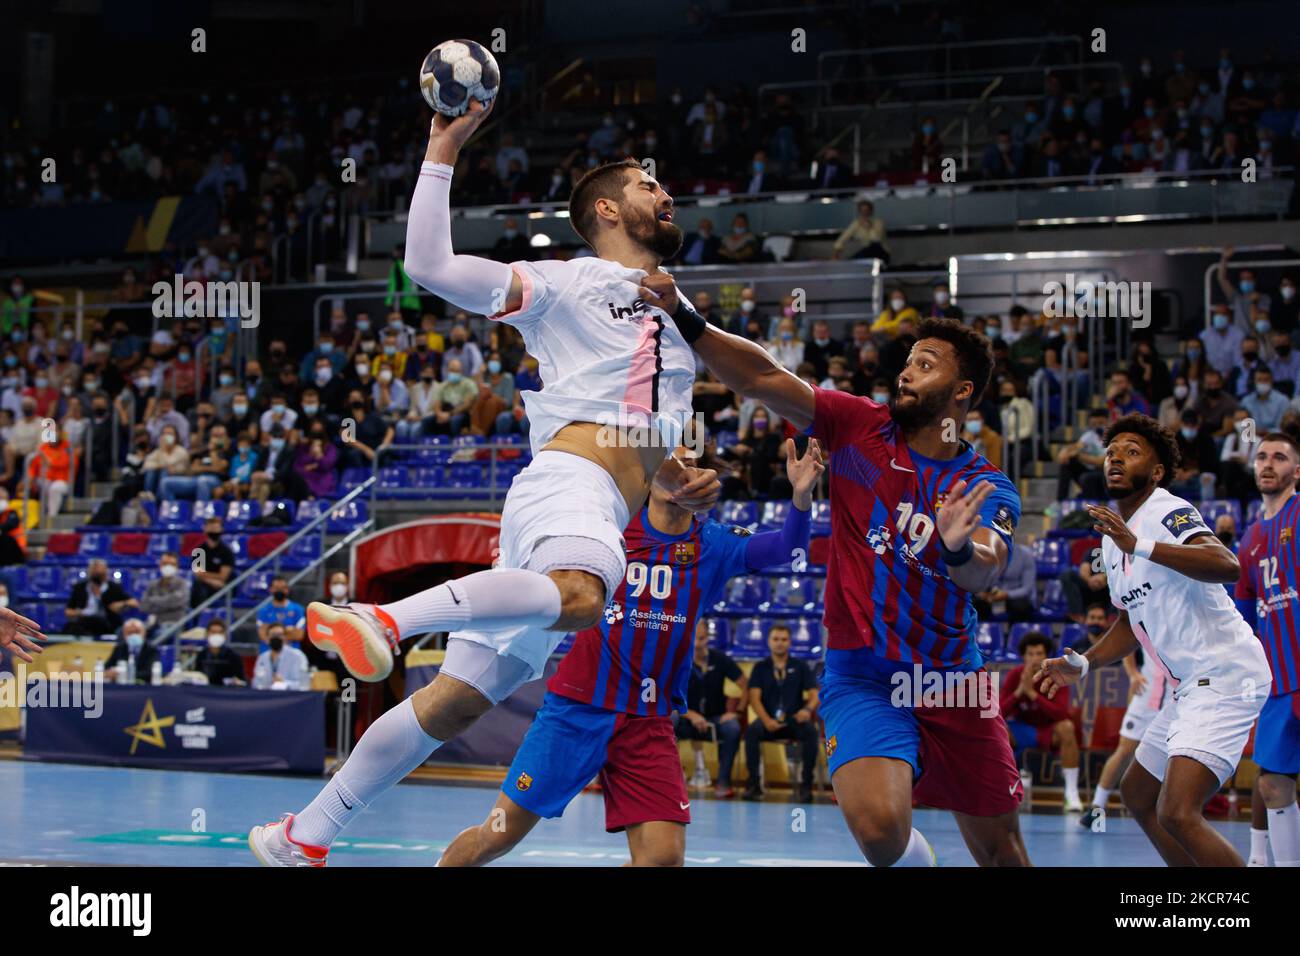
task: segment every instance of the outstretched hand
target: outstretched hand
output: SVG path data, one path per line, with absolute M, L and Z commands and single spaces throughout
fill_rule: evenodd
M 458 117 L 450 117 L 436 111 L 430 127 L 430 136 L 425 160 L 454 165 L 459 152 L 489 114 L 496 101 L 495 97 L 485 105 L 476 98 L 471 98 L 467 111 Z
M 1065 657 L 1047 659 L 1040 663 L 1035 679 L 1040 693 L 1044 694 L 1048 699 L 1052 699 L 1059 688 L 1071 686 L 1077 683 L 1082 675 L 1082 669 L 1070 664 Z
M 45 640 L 38 624 L 8 608 L 0 608 L 0 648 L 8 647 L 11 653 L 20 660 L 29 663 L 34 662 L 31 653 L 39 654 L 43 651 L 36 642 Z
M 794 440 L 786 439 L 786 474 L 793 487 L 792 499 L 795 507 L 802 511 L 808 510 L 811 506 L 811 495 L 826 468 L 818 440 L 810 439 L 802 459 L 798 457 Z
M 957 552 L 964 548 L 974 530 L 982 524 L 981 508 L 994 489 L 994 484 L 988 481 L 980 482 L 968 493 L 968 483 L 963 480 L 957 482 L 948 493 L 937 515 L 935 525 L 943 545 L 949 552 Z

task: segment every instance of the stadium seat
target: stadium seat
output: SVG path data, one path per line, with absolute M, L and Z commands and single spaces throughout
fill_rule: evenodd
M 726 587 L 722 604 L 728 613 L 756 613 L 768 601 L 769 595 L 768 581 L 764 578 L 755 576 L 737 576 L 729 581 Z
M 1262 510 L 1263 504 L 1262 500 L 1256 499 L 1249 503 L 1246 514 L 1246 520 L 1247 526 L 1255 522 L 1258 518 Z M 1238 528 L 1239 532 L 1245 530 L 1242 528 Z
M 823 649 L 822 630 L 820 622 L 811 618 L 801 618 L 791 626 L 791 645 L 790 652 L 791 656 L 805 660 L 818 659 L 822 657 Z
M 476 463 L 458 463 L 447 466 L 445 487 L 462 491 L 479 491 L 486 488 L 486 480 L 483 466 Z
M 1070 567 L 1070 550 L 1067 542 L 1063 539 L 1046 537 L 1034 541 L 1031 547 L 1035 560 L 1037 576 L 1047 578 L 1054 578 Z
M 1060 507 L 1057 521 L 1050 533 L 1055 536 L 1070 538 L 1079 537 L 1085 537 L 1095 534 L 1091 526 L 1076 528 L 1065 528 L 1061 527 L 1062 520 L 1071 513 L 1084 510 L 1088 505 L 1099 504 L 1111 505 L 1110 503 L 1085 499 L 1067 499 L 1060 502 Z
M 338 487 L 340 495 L 348 493 L 359 487 L 372 476 L 369 469 L 362 467 L 349 467 L 342 470 Z
M 813 501 L 810 516 L 810 535 L 815 536 L 822 536 L 829 535 L 831 531 L 830 500 Z
M 111 553 L 111 535 L 101 532 L 81 533 L 78 551 L 79 560 L 88 561 L 92 559 L 107 559 Z
M 787 500 L 780 501 L 770 501 L 763 503 L 760 520 L 760 529 L 765 530 L 778 530 L 783 526 L 792 507 L 791 501 Z
M 367 520 L 367 513 L 366 504 L 361 501 L 354 500 L 332 509 L 327 524 L 327 531 L 332 534 L 345 534 L 350 532 Z
M 225 501 L 215 500 L 195 501 L 191 510 L 191 518 L 192 522 L 200 524 L 212 518 L 224 518 L 226 506 Z
M 1001 624 L 989 622 L 979 623 L 976 638 L 976 644 L 982 655 L 989 660 L 1000 660 L 1004 652 L 1005 641 L 1003 629 Z
M 118 532 L 112 536 L 111 545 L 112 562 L 117 565 L 122 565 L 140 567 L 156 563 L 148 555 L 148 547 L 153 536 L 143 532 Z
M 256 514 L 254 510 L 255 502 L 248 500 L 231 500 L 228 505 L 224 519 L 224 523 L 226 530 L 236 531 L 245 528 Z
M 735 623 L 731 630 L 729 654 L 734 657 L 753 659 L 763 658 L 769 654 L 766 636 L 766 628 L 761 618 L 746 618 Z
M 283 568 L 293 570 L 300 570 L 320 559 L 322 553 L 321 538 L 315 534 L 309 533 L 294 543 L 280 559 Z
M 424 465 L 415 468 L 414 488 L 411 492 L 412 496 L 423 496 L 441 491 L 446 485 L 445 469 L 440 465 L 432 466 Z
M 52 533 L 47 540 L 45 555 L 45 561 L 62 564 L 73 564 L 82 562 L 79 552 L 81 544 L 80 535 L 72 533 Z
M 778 612 L 788 611 L 807 612 L 815 611 L 819 596 L 815 578 L 804 576 L 784 576 L 776 579 L 771 589 L 770 610 Z
M 1061 620 L 1067 618 L 1068 606 L 1061 582 L 1054 579 L 1046 582 L 1037 615 L 1038 619 Z
M 44 600 L 67 594 L 63 587 L 64 579 L 64 569 L 58 565 L 46 564 L 33 564 L 26 567 L 26 581 L 22 593 L 26 597 Z
M 15 565 L 0 570 L 0 580 L 3 580 L 7 587 L 11 597 L 27 594 L 28 580 L 28 565 Z
M 145 554 L 155 565 L 164 553 L 179 553 L 180 547 L 180 534 L 163 532 L 150 534 Z
M 299 527 L 303 527 L 315 520 L 328 509 L 329 502 L 321 499 L 309 499 L 298 504 L 294 524 Z
M 258 571 L 249 575 L 236 590 L 236 603 L 246 606 L 250 606 L 259 603 L 267 597 L 272 579 L 275 575 L 273 571 Z
M 169 530 L 187 530 L 195 526 L 191 518 L 192 502 L 184 500 L 158 501 L 158 523 Z
M 723 524 L 736 525 L 752 529 L 757 526 L 759 509 L 758 503 L 750 501 L 727 501 L 722 506 L 720 519 Z
M 715 444 L 718 450 L 722 450 L 736 445 L 739 441 L 739 437 L 737 431 L 719 431 L 714 434 Z
M 1077 650 L 1088 647 L 1090 643 L 1087 629 L 1084 625 L 1073 623 L 1067 623 L 1062 629 L 1059 650 L 1062 654 L 1066 647 L 1072 647 Z
M 118 567 L 113 567 L 109 573 L 110 580 L 120 585 L 128 594 L 132 594 L 132 575 L 130 569 Z
M 388 498 L 397 497 L 409 487 L 410 470 L 404 467 L 396 466 L 386 466 L 379 469 L 377 486 L 379 496 Z
M 729 651 L 729 633 L 730 629 L 728 619 L 719 617 L 704 618 L 706 629 L 709 635 L 709 647 L 725 652 Z
M 60 634 L 66 632 L 67 625 L 66 612 L 66 605 L 62 602 L 54 602 L 45 604 L 46 627 L 45 634 Z
M 53 633 L 48 623 L 47 606 L 40 603 L 21 604 L 14 608 L 16 612 L 25 616 L 35 622 L 43 633 Z
M 254 533 L 240 537 L 244 538 L 245 548 L 242 555 L 250 564 L 262 559 L 281 546 L 289 537 L 286 531 L 270 531 L 261 533 Z M 242 563 L 240 553 L 236 552 L 237 563 Z
M 779 263 L 789 258 L 794 245 L 794 237 L 786 235 L 769 235 L 764 238 L 762 245 L 762 250 L 770 254 L 775 261 Z
M 1231 515 L 1239 535 L 1245 530 L 1240 502 L 1234 499 L 1212 499 L 1201 502 L 1199 510 L 1204 520 L 1212 531 L 1218 517 L 1224 514 Z
M 161 577 L 159 569 L 151 567 L 146 567 L 133 570 L 131 577 L 132 588 L 128 589 L 132 596 L 139 599 L 153 582 Z

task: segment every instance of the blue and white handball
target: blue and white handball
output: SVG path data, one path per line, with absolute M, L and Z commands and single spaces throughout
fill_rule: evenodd
M 477 99 L 486 106 L 497 94 L 500 84 L 500 70 L 491 52 L 476 41 L 461 39 L 442 42 L 428 54 L 420 70 L 419 85 L 425 100 L 435 111 L 450 117 L 460 116 L 468 110 L 471 97 Z

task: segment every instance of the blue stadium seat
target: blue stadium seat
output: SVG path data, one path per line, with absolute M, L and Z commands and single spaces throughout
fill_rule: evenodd
M 750 501 L 727 501 L 722 506 L 720 519 L 723 524 L 736 525 L 753 529 L 757 526 L 759 509 L 758 503 Z
M 778 612 L 786 611 L 811 612 L 816 608 L 819 597 L 816 578 L 805 576 L 784 576 L 776 579 L 771 589 L 770 610 Z
M 721 450 L 732 447 L 740 442 L 738 432 L 734 431 L 717 431 L 714 436 L 717 449 Z
M 1032 543 L 1032 552 L 1035 558 L 1037 576 L 1043 577 L 1055 577 L 1069 568 L 1070 549 L 1068 544 L 1065 540 L 1057 538 L 1040 538 Z
M 1046 582 L 1043 591 L 1042 600 L 1037 612 L 1038 619 L 1061 620 L 1066 618 L 1068 611 L 1068 606 L 1060 580 L 1053 579 Z
M 321 499 L 309 499 L 298 504 L 294 523 L 297 527 L 302 527 L 312 522 L 327 510 L 329 503 Z
M 354 490 L 361 485 L 371 477 L 371 473 L 369 469 L 363 467 L 353 466 L 344 469 L 340 475 L 339 488 L 341 494 L 345 494 Z
M 411 492 L 413 496 L 425 496 L 433 492 L 441 491 L 446 485 L 445 469 L 439 465 L 432 466 L 424 465 L 415 468 L 414 483 L 415 490 Z
M 1086 499 L 1067 499 L 1060 502 L 1060 507 L 1056 526 L 1051 530 L 1051 534 L 1055 536 L 1070 538 L 1091 536 L 1095 534 L 1090 525 L 1085 528 L 1076 528 L 1066 529 L 1060 527 L 1060 520 L 1072 512 L 1084 510 L 1090 504 L 1104 504 L 1111 506 L 1108 502 L 1097 501 Z
M 212 518 L 224 518 L 226 507 L 225 501 L 215 500 L 195 501 L 191 512 L 191 518 L 194 523 L 200 524 Z
M 452 443 L 454 447 L 471 447 L 481 445 L 486 443 L 485 436 L 474 434 L 462 434 L 454 439 Z
M 768 581 L 764 578 L 755 576 L 737 576 L 729 581 L 725 589 L 723 603 L 727 612 L 752 614 L 758 611 L 763 604 L 768 601 L 769 595 Z
M 146 550 L 146 556 L 156 564 L 165 552 L 178 553 L 180 548 L 180 535 L 175 533 L 164 532 L 151 534 Z
M 769 652 L 767 644 L 765 621 L 759 618 L 745 618 L 735 623 L 731 630 L 729 654 L 734 657 L 756 659 L 766 657 Z
M 729 651 L 729 623 L 726 618 L 714 617 L 704 618 L 706 629 L 709 635 L 709 647 L 725 652 Z
M 229 502 L 224 518 L 224 526 L 227 531 L 235 531 L 244 529 L 256 514 L 254 501 L 246 500 L 233 500 Z
M 823 651 L 822 629 L 819 621 L 811 618 L 801 618 L 792 625 L 791 632 L 791 656 L 806 660 L 821 658 Z
M 508 488 L 515 478 L 527 466 L 517 461 L 497 461 L 495 468 L 495 478 L 493 482 L 491 466 L 487 466 L 488 476 L 494 487 L 501 488 Z
M 1263 505 L 1262 500 L 1257 499 L 1250 502 L 1246 514 L 1246 519 L 1247 525 L 1255 522 L 1258 518 L 1262 510 Z M 1239 532 L 1245 530 L 1239 527 Z
M 111 552 L 111 534 L 99 532 L 87 532 L 80 534 L 80 544 L 78 552 L 78 560 L 87 561 L 94 558 L 100 558 L 107 559 Z
M 131 578 L 132 588 L 128 589 L 132 596 L 139 599 L 151 584 L 161 576 L 158 568 L 141 568 L 133 571 Z
M 45 599 L 67 594 L 63 587 L 64 577 L 64 570 L 61 566 L 46 564 L 33 564 L 26 567 L 26 583 L 23 596 Z
M 0 580 L 4 581 L 12 598 L 26 593 L 28 585 L 27 565 L 14 565 L 0 570 Z
M 187 530 L 194 526 L 191 516 L 193 503 L 187 500 L 177 500 L 169 501 L 165 500 L 158 502 L 158 523 L 167 530 L 180 531 Z
M 132 593 L 132 572 L 125 568 L 117 567 L 113 567 L 109 573 L 110 580 L 119 584 L 128 594 Z
M 224 535 L 222 540 L 228 546 L 235 558 L 235 563 L 237 567 L 247 563 L 247 545 L 248 535 L 244 534 L 236 534 L 234 535 Z
M 1059 648 L 1062 653 L 1065 647 L 1073 647 L 1077 650 L 1081 647 L 1086 648 L 1090 644 L 1086 626 L 1073 623 L 1068 623 L 1062 628 Z
M 1019 655 L 1018 649 L 1021 638 L 1031 631 L 1041 631 L 1054 640 L 1054 634 L 1050 622 L 1022 622 L 1011 625 L 1002 657 L 1004 659 L 1018 659 Z
M 327 532 L 334 534 L 345 534 L 350 532 L 367 520 L 367 511 L 365 502 L 354 500 L 337 507 L 330 512 L 330 516 L 327 522 Z
M 318 535 L 309 533 L 293 544 L 281 559 L 282 568 L 294 570 L 300 570 L 320 559 L 321 553 L 321 539 Z
M 13 609 L 18 613 L 27 617 L 36 623 L 43 633 L 52 633 L 49 627 L 46 605 L 40 603 L 19 604 Z
M 815 536 L 829 535 L 831 531 L 830 500 L 825 500 L 813 501 L 810 516 L 810 535 Z
M 486 480 L 483 466 L 476 463 L 456 463 L 446 467 L 446 486 L 453 489 L 478 491 L 486 488 Z
M 1245 530 L 1240 502 L 1234 499 L 1214 499 L 1201 501 L 1199 510 L 1208 527 L 1212 530 L 1219 515 L 1228 514 L 1232 516 L 1239 535 Z
M 979 650 L 984 657 L 990 660 L 996 660 L 1000 659 L 1005 647 L 1005 639 L 1002 625 L 994 622 L 983 622 L 979 624 L 976 636 L 976 643 Z
M 397 497 L 408 488 L 410 472 L 408 468 L 397 466 L 386 466 L 379 469 L 378 476 L 378 496 L 388 498 Z
M 237 589 L 236 602 L 244 606 L 252 606 L 262 601 L 267 597 L 274 572 L 268 571 L 259 571 L 250 574 Z
M 412 457 L 415 464 L 429 466 L 439 466 L 449 464 L 454 453 L 450 446 L 445 445 L 439 446 L 423 447 L 415 451 Z M 445 439 L 447 436 L 432 436 Z
M 83 565 L 78 567 L 70 567 L 62 569 L 63 573 L 63 582 L 58 596 L 65 597 L 69 596 L 72 588 L 78 583 L 86 579 L 88 575 L 87 570 Z
M 45 604 L 46 618 L 46 634 L 57 634 L 64 633 L 67 627 L 66 614 L 66 605 L 62 602 L 53 602 Z
M 770 501 L 763 503 L 760 520 L 760 527 L 764 530 L 778 530 L 783 526 L 792 506 L 792 502 L 786 499 L 781 501 Z

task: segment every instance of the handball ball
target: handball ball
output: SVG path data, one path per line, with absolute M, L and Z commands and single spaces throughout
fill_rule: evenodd
M 442 42 L 427 55 L 420 70 L 419 85 L 424 99 L 435 111 L 450 117 L 460 116 L 468 110 L 471 97 L 479 100 L 485 107 L 497 94 L 500 84 L 500 70 L 491 52 L 475 41 L 461 39 Z

